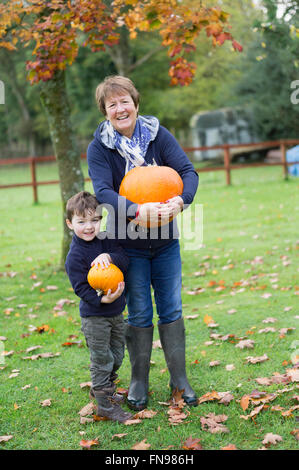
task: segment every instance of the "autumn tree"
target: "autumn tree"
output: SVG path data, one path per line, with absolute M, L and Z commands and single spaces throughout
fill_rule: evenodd
M 188 53 L 195 50 L 195 40 L 203 30 L 211 40 L 214 46 L 221 45 L 227 40 L 231 41 L 235 50 L 241 50 L 241 46 L 236 42 L 227 28 L 229 14 L 216 7 L 205 7 L 202 2 L 187 0 L 183 2 L 177 0 L 117 0 L 113 2 L 97 0 L 38 0 L 8 0 L 0 4 L 0 46 L 10 51 L 33 45 L 32 60 L 26 62 L 28 78 L 31 84 L 39 84 L 41 97 L 48 119 L 51 138 L 58 164 L 63 212 L 63 222 L 65 218 L 65 206 L 69 197 L 83 189 L 84 181 L 80 163 L 80 158 L 70 120 L 70 110 L 65 80 L 65 71 L 67 66 L 71 66 L 77 57 L 79 46 L 84 47 L 89 46 L 93 52 L 106 49 L 111 50 L 122 40 L 121 36 L 125 30 L 126 40 L 135 38 L 139 31 L 159 32 L 162 43 L 171 59 L 169 73 L 172 85 L 187 85 L 192 82 L 195 72 L 195 63 L 188 61 Z M 63 266 L 70 241 L 70 233 L 64 221 L 64 229 L 61 262 Z

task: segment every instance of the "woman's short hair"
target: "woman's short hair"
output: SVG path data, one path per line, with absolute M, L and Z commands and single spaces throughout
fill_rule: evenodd
M 99 84 L 96 89 L 95 96 L 97 104 L 101 112 L 106 116 L 106 112 L 105 103 L 106 99 L 114 95 L 122 95 L 127 93 L 131 96 L 135 106 L 137 108 L 139 101 L 139 93 L 130 79 L 126 77 L 116 75 L 114 76 L 109 76 L 104 79 L 104 81 Z

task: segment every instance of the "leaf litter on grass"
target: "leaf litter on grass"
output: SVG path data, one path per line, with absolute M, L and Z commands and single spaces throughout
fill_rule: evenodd
M 299 293 L 299 289 L 291 287 L 292 281 L 284 282 L 281 280 L 282 274 L 274 265 L 276 264 L 280 270 L 283 265 L 284 272 L 290 269 L 289 260 L 290 259 L 282 258 L 282 253 L 278 253 L 279 249 L 285 249 L 280 242 L 280 247 L 275 250 L 272 249 L 270 244 L 267 245 L 268 252 L 257 251 L 265 246 L 261 245 L 263 238 L 260 233 L 258 235 L 257 230 L 252 231 L 249 226 L 243 229 L 247 231 L 247 237 L 254 239 L 254 244 L 256 247 L 256 254 L 254 251 L 249 245 L 244 243 L 244 249 L 248 250 L 249 254 L 245 260 L 236 260 L 230 252 L 231 250 L 222 248 L 226 242 L 225 233 L 223 234 L 221 243 L 217 242 L 219 247 L 218 252 L 214 254 L 219 258 L 213 257 L 213 252 L 207 257 L 199 268 L 194 265 L 195 257 L 192 261 L 192 271 L 196 274 L 200 274 L 200 282 L 201 286 L 192 289 L 197 295 L 188 297 L 192 301 L 205 299 L 208 294 L 214 302 L 216 310 L 211 311 L 210 315 L 213 320 L 214 317 L 216 321 L 210 322 L 210 324 L 217 324 L 220 317 L 217 313 L 226 314 L 225 320 L 231 321 L 236 320 L 236 325 L 238 325 L 238 321 L 243 313 L 241 306 L 243 300 L 246 294 L 247 295 L 244 304 L 248 301 L 248 294 L 256 292 L 256 296 L 258 297 L 260 304 L 259 304 L 263 311 L 267 311 L 267 315 L 263 315 L 269 319 L 275 318 L 277 322 L 281 321 L 281 316 L 275 309 L 275 314 L 273 307 L 278 298 L 278 294 L 291 296 L 297 292 Z M 276 352 L 274 348 L 276 345 L 275 341 L 293 334 L 295 330 L 291 329 L 294 325 L 283 323 L 281 325 L 284 329 L 277 327 L 276 331 L 270 330 L 258 331 L 258 325 L 257 327 L 254 346 L 256 351 L 261 346 L 264 338 L 263 334 L 269 338 L 272 343 L 269 347 L 274 349 L 266 349 L 259 351 L 254 355 L 250 356 L 246 355 L 246 349 L 242 350 L 237 348 L 232 350 L 231 352 L 243 360 L 242 368 L 243 378 L 238 378 L 239 371 L 237 361 L 235 363 L 237 370 L 230 372 L 230 376 L 236 377 L 238 381 L 245 381 L 245 377 L 250 381 L 255 380 L 258 388 L 267 394 L 266 390 L 270 387 L 271 393 L 277 393 L 276 391 L 272 392 L 274 388 L 282 388 L 284 387 L 289 390 L 280 394 L 273 400 L 267 403 L 263 403 L 257 404 L 252 401 L 250 402 L 246 411 L 248 414 L 252 409 L 252 407 L 264 406 L 261 410 L 263 414 L 269 413 L 272 411 L 276 413 L 296 413 L 294 407 L 297 407 L 297 402 L 290 402 L 294 398 L 286 399 L 290 394 L 294 395 L 296 392 L 296 388 L 291 393 L 291 387 L 296 387 L 297 380 L 296 379 L 298 373 L 296 367 L 296 363 L 283 373 L 279 372 L 275 372 L 277 369 L 277 365 L 272 369 L 273 374 L 269 373 L 269 369 L 272 363 L 275 359 L 274 351 Z M 240 341 L 248 339 L 249 336 L 237 338 L 240 334 L 233 330 L 229 333 L 235 333 L 235 335 L 230 334 L 226 341 L 226 345 L 223 344 L 227 335 L 223 334 L 218 337 L 211 338 L 214 345 L 223 348 L 229 347 L 229 344 L 233 345 Z M 266 352 L 269 358 L 265 364 L 267 372 L 259 373 L 253 375 L 255 370 L 266 370 L 262 368 L 264 364 L 260 363 L 257 358 L 261 358 Z M 285 312 L 284 314 L 286 318 L 291 308 L 291 302 L 288 300 L 283 304 L 281 300 L 281 312 Z M 14 265 L 11 269 L 12 275 L 11 277 L 7 276 L 6 280 L 10 280 L 16 282 L 20 277 L 20 273 L 17 275 L 12 273 L 17 270 Z M 243 266 L 247 269 L 249 274 L 246 274 L 246 278 L 240 275 L 236 276 L 237 270 Z M 220 400 L 217 398 L 207 402 L 208 406 L 216 407 L 221 406 Z M 16 351 L 6 358 L 8 364 L 11 359 L 15 362 L 20 356 L 18 356 L 19 351 Z M 13 316 L 18 313 L 16 307 L 15 310 L 10 311 L 9 315 L 4 313 L 5 317 L 4 318 L 8 320 L 13 320 Z M 228 411 L 232 410 L 235 402 L 242 397 L 240 396 L 236 396 L 229 403 Z M 183 419 L 180 425 L 184 427 L 184 424 L 192 421 L 196 422 L 196 418 L 192 416 L 187 419 Z M 223 272 L 226 274 L 225 283 L 219 281 L 216 275 Z M 43 282 L 46 291 L 46 285 L 58 285 L 55 279 Z M 41 292 L 36 288 L 33 295 L 46 297 L 47 293 Z M 65 315 L 62 308 L 54 311 L 54 315 L 57 314 L 62 317 Z M 50 320 L 47 318 L 43 318 L 38 324 L 40 325 L 47 324 Z M 282 435 L 284 440 L 283 442 L 286 446 L 286 436 L 280 431 L 275 431 L 273 428 L 273 433 L 275 432 Z M 39 357 L 38 365 L 43 366 L 47 361 Z M 261 298 L 263 292 L 270 293 L 273 295 L 266 298 Z M 225 308 L 227 301 L 231 299 L 235 300 L 235 305 L 230 304 Z M 211 371 L 211 374 L 221 372 L 221 368 L 218 367 Z M 296 426 L 293 426 L 294 440 L 298 434 L 296 431 Z M 293 314 L 293 318 L 295 319 L 299 318 L 298 312 L 294 311 Z M 296 246 L 292 244 L 291 250 L 298 249 L 299 244 L 298 241 Z M 196 327 L 197 318 L 195 318 L 189 319 Z M 210 280 L 209 276 L 213 276 L 213 282 L 208 286 L 207 284 Z M 267 269 L 269 265 L 272 267 L 267 270 L 269 271 L 273 271 L 273 273 L 261 271 Z M 205 391 L 210 394 L 208 384 L 206 390 L 202 390 L 202 395 Z M 225 262 L 221 262 L 224 254 L 227 255 Z M 223 302 L 224 312 L 222 312 L 220 307 L 218 308 Z M 237 412 L 234 417 L 234 421 L 239 419 Z M 64 357 L 67 357 L 68 351 L 64 349 Z M 30 307 L 28 298 L 21 301 L 27 302 L 28 306 Z M 246 425 L 250 426 L 251 419 L 246 421 Z M 53 371 L 54 369 L 56 360 L 51 361 L 51 365 L 53 361 Z M 204 408 L 205 402 L 203 401 L 200 412 Z M 11 430 L 7 430 L 6 434 L 13 434 Z M 258 424 L 259 413 L 253 419 L 257 419 Z M 267 375 L 267 377 L 258 377 L 258 375 Z M 253 233 L 257 234 L 255 238 L 251 236 Z M 9 343 L 11 349 L 16 347 Z M 279 234 L 281 241 L 283 236 L 279 232 Z M 256 314 L 252 308 L 252 312 L 256 318 Z M 205 367 L 204 360 L 200 363 Z M 215 392 L 219 397 L 221 392 Z M 261 415 L 261 421 L 263 424 L 263 415 Z M 18 380 L 16 377 L 10 380 Z M 182 408 L 183 414 L 186 408 Z M 222 356 L 220 361 L 224 362 Z M 247 393 L 249 394 L 254 391 L 252 390 Z M 233 416 L 230 416 L 230 423 Z M 286 234 L 284 238 L 289 238 Z M 219 296 L 223 296 L 220 301 Z M 270 319 L 269 323 L 274 323 Z M 284 396 L 284 401 L 280 399 Z M 169 418 L 168 413 L 165 418 Z M 197 270 L 203 268 L 200 272 Z M 246 313 L 252 313 L 247 310 Z M 208 350 L 206 359 L 208 359 Z M 13 367 L 18 367 L 18 365 L 14 365 Z M 290 250 L 287 254 L 291 254 Z M 235 297 L 227 297 L 231 295 Z M 284 307 L 284 305 L 288 305 L 288 307 Z M 229 307 L 237 307 L 234 309 Z M 265 348 L 267 344 L 265 340 Z M 284 404 L 284 408 L 280 405 Z M 287 246 L 290 246 L 289 241 Z M 43 333 L 43 338 L 46 336 Z M 273 241 L 272 244 L 277 243 Z M 54 295 L 55 291 L 53 293 L 49 292 Z M 252 320 L 255 322 L 258 320 Z

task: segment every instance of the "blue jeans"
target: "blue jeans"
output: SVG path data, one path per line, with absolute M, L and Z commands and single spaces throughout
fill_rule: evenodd
M 129 267 L 126 278 L 126 298 L 128 309 L 128 323 L 133 326 L 145 328 L 152 325 L 153 313 L 153 307 L 151 295 L 151 286 L 153 287 L 157 313 L 159 317 L 159 324 L 165 324 L 178 320 L 182 315 L 181 286 L 182 282 L 181 277 L 181 262 L 179 240 L 173 240 L 166 245 L 156 248 L 143 250 L 139 249 L 126 248 L 126 252 L 130 259 Z

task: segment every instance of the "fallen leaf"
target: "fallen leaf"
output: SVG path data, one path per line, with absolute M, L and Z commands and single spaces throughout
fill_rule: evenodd
M 245 395 L 241 398 L 240 403 L 240 404 L 244 412 L 248 407 L 249 405 L 249 401 L 250 399 L 248 395 Z
M 82 447 L 88 449 L 92 448 L 91 447 L 99 444 L 97 437 L 96 439 L 92 440 L 86 440 L 82 439 L 79 444 Z
M 234 444 L 229 444 L 226 446 L 221 448 L 221 450 L 238 450 Z
M 80 384 L 80 388 L 91 388 L 92 384 L 92 383 L 90 380 L 89 382 L 85 382 Z
M 81 417 L 86 417 L 84 416 L 92 415 L 95 409 L 96 409 L 96 405 L 92 402 L 91 402 L 86 405 L 78 412 Z
M 217 361 L 211 361 L 209 364 L 210 367 L 214 367 L 215 366 L 220 365 L 220 361 L 216 360 Z
M 290 378 L 292 382 L 299 382 L 299 369 L 298 369 L 292 368 L 294 369 L 287 369 L 287 374 Z
M 44 400 L 40 402 L 41 406 L 45 407 L 46 406 L 51 406 L 51 398 Z
M 231 315 L 232 314 L 236 313 L 238 311 L 235 309 L 231 309 L 226 312 Z
M 22 388 L 22 390 L 24 390 L 31 387 L 31 384 L 28 384 L 26 385 L 20 388 Z
M 61 353 L 59 352 L 54 354 L 49 352 L 50 353 L 42 353 L 30 356 L 22 357 L 22 359 L 27 360 L 36 360 L 40 358 L 50 358 L 60 356 Z
M 37 349 L 42 348 L 42 346 L 40 345 L 35 345 L 37 346 L 33 346 L 26 349 L 26 352 L 30 352 Z
M 200 418 L 202 429 L 208 431 L 213 434 L 216 433 L 227 433 L 230 431 L 229 430 L 225 425 L 221 424 L 229 418 L 225 415 L 216 415 L 213 413 L 209 413 L 209 414 L 205 416 Z
M 254 364 L 264 362 L 268 360 L 269 360 L 267 354 L 263 354 L 265 355 L 257 357 L 247 356 L 246 359 L 246 363 L 249 363 Z
M 85 424 L 90 422 L 94 422 L 94 419 L 93 418 L 89 418 L 81 416 L 80 419 L 80 424 Z
M 131 449 L 136 450 L 146 450 L 152 446 L 148 443 L 146 443 L 146 439 L 144 439 L 144 440 L 136 444 L 132 447 L 131 448 Z
M 212 391 L 205 394 L 199 398 L 198 399 L 198 404 L 204 403 L 204 402 L 216 400 L 220 399 L 219 395 L 216 391 Z
M 203 449 L 200 443 L 200 439 L 196 438 L 194 440 L 191 436 L 189 437 L 188 437 L 184 443 L 182 448 L 186 450 L 203 450 Z
M 241 349 L 248 348 L 252 348 L 254 347 L 254 343 L 256 343 L 252 340 L 240 340 L 238 344 L 237 343 L 235 347 L 237 347 Z
M 109 418 L 104 416 L 100 416 L 96 414 L 93 414 L 93 421 L 108 421 L 109 419 Z
M 264 333 L 272 332 L 276 332 L 276 329 L 272 327 L 268 327 L 263 329 L 262 329 L 258 331 L 259 334 Z
M 36 330 L 38 333 L 42 333 L 48 331 L 49 331 L 50 327 L 49 325 L 45 324 L 42 325 L 36 328 Z
M 143 419 L 146 418 L 153 418 L 157 413 L 157 412 L 150 410 L 144 409 L 134 415 L 134 418 L 139 418 Z
M 10 351 L 3 351 L 0 355 L 0 356 L 9 357 L 14 354 L 14 351 L 12 350 Z
M 6 442 L 14 437 L 12 436 L 14 435 L 2 435 L 4 436 L 0 436 L 0 442 Z
M 283 328 L 279 330 L 279 332 L 281 335 L 285 335 L 290 331 L 292 331 L 296 329 L 296 328 L 291 327 L 289 328 Z
M 261 378 L 256 378 L 255 380 L 258 384 L 263 385 L 264 385 L 268 386 L 272 384 L 272 380 L 270 378 L 264 377 L 259 377 Z
M 188 415 L 181 410 L 180 408 L 170 407 L 167 413 L 169 417 L 169 420 L 170 424 L 175 425 L 182 423 L 184 419 L 186 419 Z
M 208 325 L 212 323 L 213 324 L 214 324 L 214 320 L 213 319 L 210 315 L 207 314 L 205 315 L 203 320 L 206 325 Z
M 114 434 L 111 439 L 113 440 L 114 438 L 118 438 L 120 439 L 127 435 L 129 433 L 121 433 L 119 434 Z
M 294 436 L 296 440 L 298 440 L 299 442 L 299 429 L 294 429 L 290 434 Z
M 267 445 L 276 444 L 276 443 L 281 441 L 284 439 L 279 435 L 278 435 L 271 433 L 267 433 L 264 438 L 262 442 L 265 445 L 269 444 Z
M 250 418 L 254 419 L 253 418 L 266 406 L 263 404 L 255 408 L 254 409 L 249 415 L 240 415 L 240 418 L 247 420 Z
M 127 420 L 123 423 L 126 425 L 133 425 L 142 423 L 142 420 L 140 419 L 131 419 Z
M 266 299 L 271 297 L 273 295 L 270 293 L 266 293 L 262 295 L 261 296 L 261 297 Z
M 7 378 L 11 379 L 9 378 L 14 378 L 18 376 L 19 374 L 19 372 L 14 373 L 10 374 L 11 375 Z
M 234 398 L 234 396 L 229 392 L 219 392 L 220 399 L 218 403 L 221 404 L 228 405 Z
M 118 394 L 127 396 L 128 394 L 128 389 L 120 387 L 117 387 L 116 391 Z

